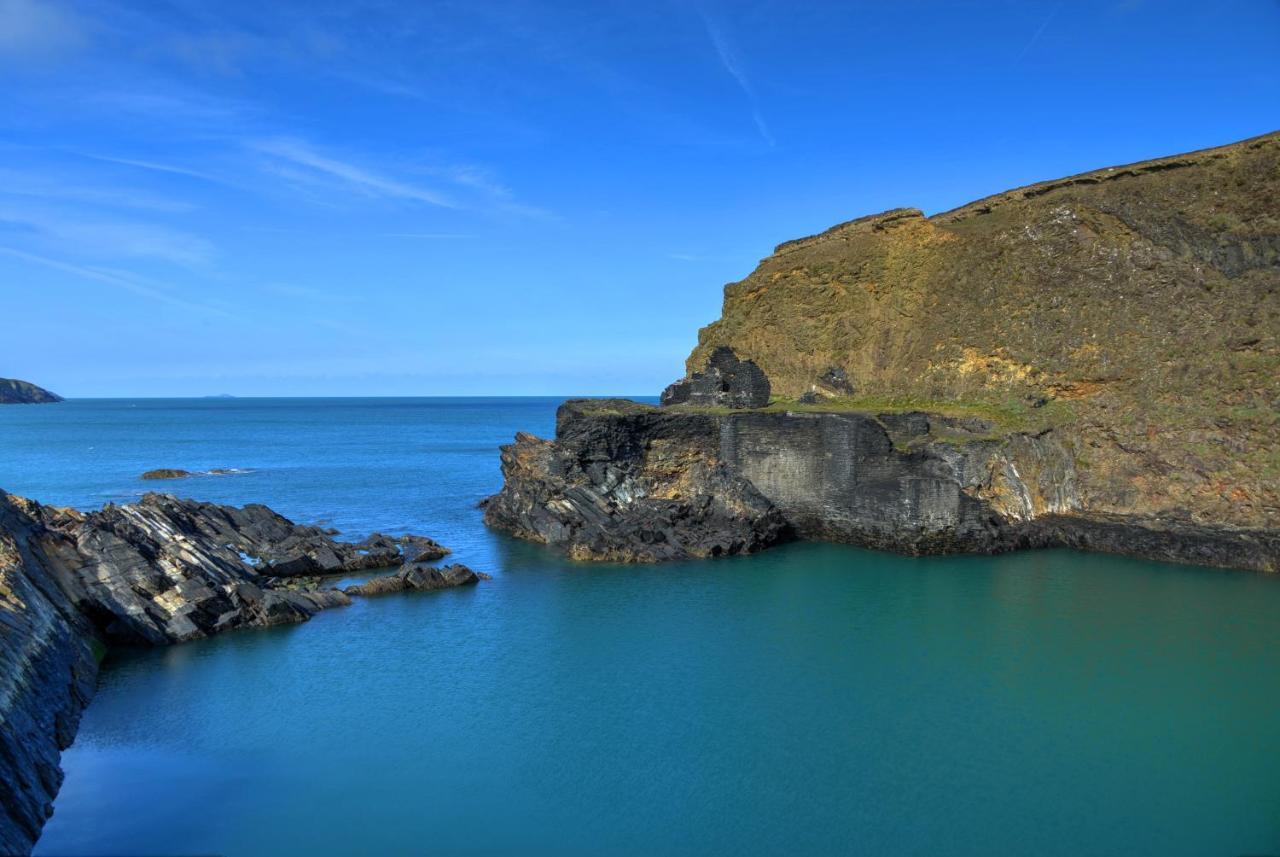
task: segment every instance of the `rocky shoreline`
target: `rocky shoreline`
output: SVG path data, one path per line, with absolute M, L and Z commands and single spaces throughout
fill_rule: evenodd
M 488 577 L 458 564 L 435 570 L 422 564 L 448 555 L 448 550 L 427 537 L 372 535 L 359 542 L 337 541 L 334 532 L 295 523 L 256 503 L 237 508 L 150 493 L 131 505 L 111 505 L 90 513 L 52 507 L 0 492 L 0 723 L 0 781 L 7 789 L 0 819 L 0 854 L 28 854 L 40 833 L 62 781 L 58 755 L 73 741 L 81 714 L 94 693 L 99 661 L 109 644 L 165 645 L 203 638 L 232 629 L 262 627 L 305 621 L 322 609 L 350 604 L 351 597 L 392 591 L 431 590 L 471 584 Z M 340 591 L 323 582 L 331 576 L 394 567 L 401 570 Z
M 639 404 L 625 400 L 571 400 L 559 408 L 555 441 L 522 434 L 502 450 L 503 489 L 485 502 L 485 522 L 494 529 L 560 548 L 574 559 L 646 562 L 752 553 L 794 538 L 833 541 L 912 554 L 1007 551 L 1026 548 L 1067 547 L 1162 560 L 1272 572 L 1280 571 L 1280 532 L 1202 523 L 1183 517 L 1103 514 L 1089 510 L 1077 492 L 1076 460 L 1070 442 L 1052 430 L 1003 432 L 988 421 L 919 412 L 692 410 Z

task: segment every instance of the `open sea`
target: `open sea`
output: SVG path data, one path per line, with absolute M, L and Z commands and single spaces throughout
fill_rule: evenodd
M 519 429 L 550 437 L 558 399 L 211 399 L 205 400 L 74 400 L 61 405 L 0 407 L 0 489 L 85 509 L 134 499 L 151 488 L 223 503 L 263 502 L 295 520 L 338 527 L 349 538 L 375 531 L 431 535 L 492 580 L 468 589 L 367 599 L 293 627 L 236 633 L 173 648 L 110 652 L 75 744 L 62 756 L 67 777 L 37 855 L 637 854 L 1100 855 L 1280 855 L 1280 578 L 1061 551 L 982 557 L 909 558 L 840 546 L 801 543 L 750 557 L 645 567 L 570 563 L 553 551 L 487 532 L 475 504 L 500 486 L 497 448 Z M 162 467 L 243 472 L 160 483 L 139 481 L 142 471 Z

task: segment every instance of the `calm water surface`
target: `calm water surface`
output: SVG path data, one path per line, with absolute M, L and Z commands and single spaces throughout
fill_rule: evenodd
M 146 491 L 136 475 L 152 467 L 242 468 L 252 472 L 163 484 L 184 495 L 223 502 L 262 501 L 299 520 L 332 524 L 347 533 L 418 531 L 438 539 L 494 580 L 466 590 L 365 600 L 289 628 L 246 632 L 167 649 L 111 654 L 75 744 L 62 758 L 68 776 L 37 854 L 330 854 L 379 853 L 1051 855 L 1230 855 L 1280 852 L 1280 579 L 1063 552 L 919 560 L 829 545 L 795 545 L 754 557 L 652 567 L 585 566 L 484 530 L 475 503 L 500 485 L 496 449 L 518 429 L 551 435 L 556 400 L 275 400 L 73 401 L 60 406 L 0 408 L 0 488 L 86 509 Z

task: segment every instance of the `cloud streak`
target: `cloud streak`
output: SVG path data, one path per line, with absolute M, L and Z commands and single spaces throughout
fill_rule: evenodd
M 81 157 L 102 162 L 132 167 L 139 169 L 168 174 L 185 176 L 216 184 L 230 185 L 227 181 L 211 174 L 185 167 L 142 160 L 109 156 L 90 153 L 76 152 Z
M 300 178 L 308 174 L 335 179 L 368 197 L 402 199 L 450 209 L 462 207 L 447 196 L 433 190 L 391 178 L 369 169 L 322 154 L 300 141 L 285 139 L 274 139 L 251 144 L 254 150 L 295 167 L 302 167 L 306 172 L 290 171 L 289 175 Z
M 741 63 L 735 50 L 723 30 L 704 8 L 700 6 L 699 13 L 708 36 L 724 69 L 735 81 L 746 97 L 751 107 L 753 121 L 761 137 L 771 148 L 776 145 L 776 141 L 762 114 L 754 88 Z
M 153 258 L 190 268 L 203 267 L 213 259 L 214 247 L 210 242 L 198 236 L 161 226 L 127 220 L 98 220 L 66 215 L 57 210 L 44 210 L 27 206 L 15 207 L 0 206 L 0 224 L 6 224 L 16 230 L 73 250 L 77 253 L 105 257 L 128 258 Z
M 10 247 L 0 246 L 0 255 L 8 256 L 25 262 L 82 278 L 110 285 L 136 295 L 183 308 L 230 318 L 235 318 L 232 314 L 220 308 L 175 296 L 124 273 L 75 264 L 23 251 Z

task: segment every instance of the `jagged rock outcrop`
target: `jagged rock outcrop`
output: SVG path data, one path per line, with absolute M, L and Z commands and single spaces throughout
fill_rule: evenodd
M 1078 490 L 1083 506 L 1096 515 L 1188 518 L 1203 525 L 1280 531 L 1280 132 L 1227 146 L 1059 179 L 1009 191 L 933 216 L 904 208 L 843 223 L 821 234 L 782 244 L 746 278 L 725 287 L 722 317 L 702 330 L 686 365 L 694 371 L 723 346 L 757 363 L 770 379 L 776 397 L 793 402 L 813 388 L 819 405 L 826 371 L 843 369 L 859 400 L 845 405 L 872 410 L 892 407 L 998 416 L 1001 423 L 1019 423 L 1038 404 L 1056 432 L 1076 450 Z
M 703 370 L 671 384 L 662 392 L 660 400 L 663 406 L 687 404 L 693 406 L 737 409 L 760 408 L 769 404 L 771 388 L 767 376 L 753 361 L 741 361 L 730 347 L 721 347 L 712 352 Z
M 575 559 L 654 561 L 753 552 L 793 536 L 849 543 L 910 553 L 992 552 L 1031 547 L 1067 546 L 1203 564 L 1280 572 L 1280 532 L 1208 525 L 1174 517 L 1097 515 L 1084 508 L 1079 495 L 1075 450 L 1056 430 L 1006 431 L 983 419 L 914 412 L 760 411 L 703 413 L 666 409 L 617 400 L 578 400 L 561 406 L 554 442 L 523 434 L 502 450 L 503 489 L 486 502 L 485 523 L 511 534 L 563 548 Z
M 468 582 L 456 569 L 437 576 L 419 563 L 449 552 L 426 537 L 373 535 L 358 543 L 336 541 L 330 532 L 297 524 L 258 504 L 237 508 L 149 493 L 135 504 L 110 505 L 91 513 L 51 507 L 0 492 L 0 731 L 0 795 L 0 855 L 28 853 L 48 816 L 62 778 L 57 757 L 73 739 L 80 714 L 93 693 L 98 654 L 108 642 L 167 644 L 202 638 L 227 630 L 305 621 L 321 609 L 349 604 L 351 596 L 300 575 L 331 575 L 410 563 L 404 573 L 407 588 L 433 589 L 438 580 Z M 470 583 L 484 576 L 472 572 Z
M 733 474 L 718 458 L 718 418 L 708 414 L 673 412 L 620 400 L 567 401 L 558 411 L 556 443 L 522 433 L 500 453 L 505 481 L 502 491 L 485 502 L 486 524 L 528 539 L 562 547 L 574 558 L 645 562 L 751 553 L 786 538 L 790 530 L 778 510 L 746 481 Z
M 63 402 L 63 398 L 49 391 L 28 382 L 20 380 L 0 378 L 0 404 L 38 404 Z
M 409 591 L 432 591 L 473 584 L 485 579 L 491 579 L 490 575 L 478 572 L 462 564 L 453 564 L 441 567 L 434 567 L 416 563 L 408 563 L 395 574 L 376 577 L 362 584 L 349 586 L 343 590 L 347 595 L 370 596 Z

